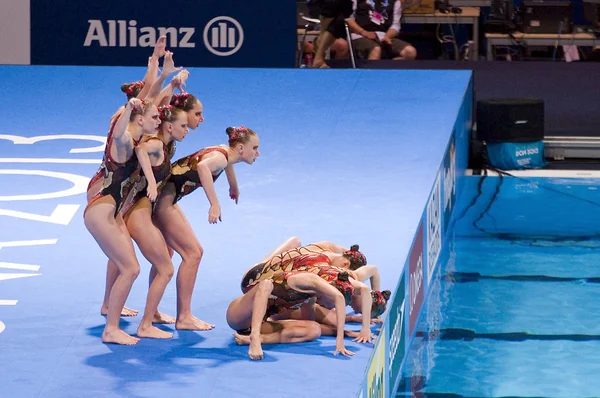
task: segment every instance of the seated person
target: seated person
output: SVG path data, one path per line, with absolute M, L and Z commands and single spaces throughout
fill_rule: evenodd
M 336 39 L 334 43 L 330 46 L 330 58 L 335 59 L 348 59 L 349 55 L 349 47 L 347 41 L 343 39 Z M 316 41 L 308 41 L 304 44 L 304 48 L 303 55 L 311 54 L 314 57 L 316 53 L 317 45 Z
M 321 35 L 328 25 L 331 19 L 327 17 L 323 16 L 323 12 L 328 15 L 336 15 L 335 7 L 337 0 L 333 1 L 329 0 L 306 0 L 307 10 L 308 17 L 312 18 L 315 20 L 320 20 L 319 26 L 321 30 L 319 35 Z M 343 39 L 337 39 L 329 49 L 330 51 L 330 58 L 341 59 L 348 59 L 349 47 L 347 41 Z M 304 45 L 302 57 L 304 60 L 306 55 L 311 55 L 314 59 L 317 49 L 317 44 L 318 40 L 313 41 L 306 41 Z M 306 66 L 312 66 L 309 60 Z M 350 5 L 351 7 L 351 0 L 347 0 Z
M 417 54 L 416 49 L 408 43 L 396 38 L 400 30 L 401 6 L 400 0 L 374 0 L 374 6 L 370 0 L 354 0 L 354 14 L 347 22 L 351 32 L 351 36 L 354 48 L 359 58 L 366 58 L 370 60 L 386 59 L 401 60 L 414 60 Z
M 348 48 L 347 44 L 343 39 L 346 35 L 344 22 L 352 13 L 353 0 L 311 0 L 315 5 L 319 7 L 321 26 L 319 37 L 315 46 L 315 52 L 313 68 L 326 68 L 328 67 L 325 61 L 325 54 L 335 44 L 336 58 L 344 56 Z

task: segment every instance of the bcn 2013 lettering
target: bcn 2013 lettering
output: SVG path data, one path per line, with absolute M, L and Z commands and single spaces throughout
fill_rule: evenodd
M 59 191 L 25 195 L 0 195 L 0 202 L 15 202 L 42 200 L 72 196 L 86 192 L 87 184 L 90 178 L 81 175 L 45 170 L 15 169 L 0 169 L 0 175 L 40 176 L 68 180 L 73 186 L 67 189 Z M 57 204 L 50 215 L 46 215 L 0 208 L 0 216 L 16 218 L 59 225 L 68 225 L 81 205 L 75 204 Z M 99 136 L 66 134 L 62 135 L 53 135 L 29 137 L 25 137 L 14 135 L 0 135 L 0 140 L 10 140 L 16 145 L 30 145 L 41 141 L 56 140 L 76 140 L 99 141 L 102 145 L 85 148 L 72 148 L 68 153 L 90 153 L 103 151 L 106 138 Z M 16 271 L 31 271 L 29 272 L 20 272 L 0 273 L 0 282 L 10 280 L 39 276 L 40 265 L 5 262 L 0 262 L 0 269 Z M 0 163 L 36 163 L 59 164 L 63 163 L 80 164 L 101 163 L 96 159 L 48 158 L 0 158 Z M 0 242 L 0 250 L 9 247 L 27 247 L 45 245 L 52 245 L 57 243 L 57 238 L 46 239 L 11 241 Z M 0 306 L 15 306 L 19 301 L 15 299 L 0 299 Z M 0 320 L 0 334 L 6 329 L 6 324 Z
M 528 148 L 526 149 L 517 149 L 515 155 L 518 156 L 523 156 L 537 154 L 539 153 L 539 149 L 537 148 Z

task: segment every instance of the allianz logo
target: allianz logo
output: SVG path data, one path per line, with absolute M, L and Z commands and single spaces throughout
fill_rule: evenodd
M 89 25 L 83 45 L 85 47 L 97 46 L 104 47 L 153 47 L 159 36 L 167 36 L 167 47 L 182 48 L 196 48 L 195 35 L 196 27 L 156 27 L 148 26 L 138 27 L 137 20 L 88 20 Z M 244 43 L 244 33 L 243 28 L 239 22 L 233 18 L 226 16 L 219 16 L 210 20 L 203 29 L 203 42 L 208 51 L 218 56 L 228 56 L 237 52 Z
M 195 31 L 195 27 L 161 27 L 157 28 L 151 27 L 137 27 L 137 20 L 109 20 L 105 21 L 97 20 L 88 20 L 89 26 L 83 46 L 88 47 L 96 44 L 102 47 L 153 47 L 159 36 L 167 36 L 167 46 L 171 47 L 188 48 L 195 48 L 196 44 L 192 41 Z

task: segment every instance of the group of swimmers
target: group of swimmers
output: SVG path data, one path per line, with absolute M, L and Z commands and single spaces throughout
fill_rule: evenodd
M 209 202 L 208 221 L 215 224 L 222 216 L 214 183 L 224 170 L 229 186 L 229 196 L 238 203 L 239 191 L 234 166 L 238 162 L 253 164 L 259 155 L 259 136 L 251 129 L 243 126 L 226 128 L 229 143 L 206 147 L 175 161 L 175 142 L 180 142 L 203 121 L 203 106 L 196 96 L 184 91 L 189 72 L 175 66 L 172 53 L 166 49 L 166 37 L 161 37 L 156 43 L 143 81 L 123 85 L 121 89 L 127 96 L 127 103 L 118 109 L 111 119 L 104 155 L 100 168 L 90 181 L 87 192 L 88 203 L 84 212 L 85 226 L 108 258 L 105 292 L 101 313 L 106 316 L 106 325 L 102 334 L 102 342 L 130 345 L 136 344 L 140 338 L 170 339 L 174 334 L 155 327 L 154 323 L 174 323 L 177 330 L 211 330 L 214 326 L 195 317 L 190 306 L 203 249 L 178 202 L 201 186 Z M 227 312 L 227 321 L 238 344 L 248 345 L 251 359 L 263 359 L 262 344 L 303 342 L 315 339 L 322 335 L 337 336 L 335 354 L 352 355 L 344 346 L 344 336 L 354 337 L 357 342 L 370 342 L 373 338 L 369 324 L 385 310 L 390 291 L 379 292 L 379 275 L 375 266 L 367 265 L 365 257 L 356 246 L 346 249 L 329 242 L 302 246 L 297 238 L 291 238 L 246 272 L 242 279 L 242 295 L 231 302 Z M 140 268 L 132 241 L 151 265 L 146 305 L 135 338 L 119 328 L 120 316 L 137 316 L 137 311 L 124 306 Z M 177 311 L 175 319 L 158 311 L 158 306 L 175 271 L 172 260 L 175 251 L 182 259 L 176 276 Z M 363 322 L 360 332 L 344 331 L 346 320 Z M 351 305 L 363 318 L 346 315 L 346 305 Z M 362 282 L 370 278 L 371 288 Z M 161 57 L 164 67 L 158 69 Z

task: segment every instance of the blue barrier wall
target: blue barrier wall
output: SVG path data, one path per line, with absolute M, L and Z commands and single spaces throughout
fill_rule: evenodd
M 136 2 L 117 0 L 105 0 L 98 2 L 84 2 L 76 0 L 31 0 L 31 65 L 86 65 L 145 66 L 157 37 L 167 34 L 167 48 L 174 52 L 175 64 L 191 67 L 294 67 L 296 44 L 296 4 L 292 1 L 268 0 L 250 2 L 239 0 L 181 0 L 175 3 L 167 3 L 155 0 Z
M 473 80 L 471 80 L 466 92 L 445 152 L 435 179 L 429 199 L 425 207 L 407 259 L 404 265 L 404 271 L 395 291 L 382 324 L 365 377 L 359 397 L 393 397 L 397 389 L 404 361 L 416 331 L 416 326 L 422 313 L 422 307 L 430 292 L 430 284 L 448 250 L 448 239 L 452 232 L 453 217 L 456 213 L 455 206 L 463 191 L 467 181 L 464 177 L 468 162 L 468 148 L 471 131 L 473 108 Z

